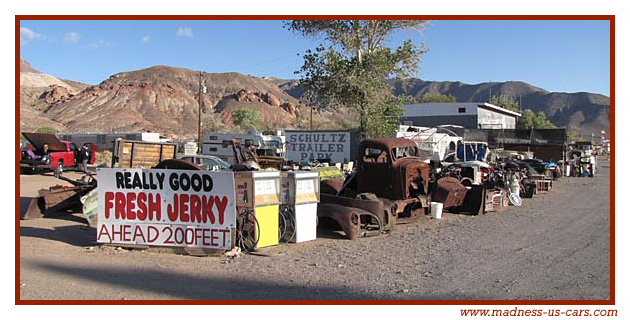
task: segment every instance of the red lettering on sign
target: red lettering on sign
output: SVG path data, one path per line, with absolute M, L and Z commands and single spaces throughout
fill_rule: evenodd
M 153 214 L 155 213 L 156 217 L 155 220 L 157 221 L 161 221 L 161 199 L 160 194 L 152 195 L 154 194 L 149 194 L 149 220 L 153 220 Z
M 210 244 L 207 240 L 209 238 L 207 234 L 209 231 L 209 229 L 205 229 L 205 227 L 202 231 L 202 245 L 207 246 L 211 245 Z
M 171 239 L 173 235 L 173 231 L 172 230 L 169 226 L 167 226 L 162 229 L 162 232 L 164 232 L 168 231 L 168 235 L 166 241 L 165 239 L 164 243 L 169 244 L 175 243 Z
M 215 219 L 214 215 L 212 211 L 212 206 L 214 202 L 215 198 L 216 197 L 210 196 L 204 196 L 206 195 L 202 196 L 202 210 L 203 212 L 202 217 L 203 223 L 207 223 L 208 219 L 213 225 L 215 223 Z
M 228 202 L 228 200 L 226 196 L 224 196 L 221 198 L 217 196 L 214 197 L 214 202 L 217 208 L 219 217 L 219 224 L 223 224 L 224 222 L 224 215 Z
M 107 220 L 110 216 L 110 209 L 112 209 L 114 205 L 113 202 L 114 197 L 114 193 L 112 192 L 106 192 L 105 195 L 105 217 Z
M 223 247 L 226 247 L 226 239 L 228 238 L 226 234 L 229 232 L 229 229 L 220 229 L 219 231 L 223 233 Z
M 212 229 L 211 232 L 211 245 L 213 246 L 217 246 L 217 242 L 216 244 L 215 239 L 218 239 L 218 236 L 215 237 L 215 231 L 217 231 L 216 229 Z
M 97 237 L 97 241 L 100 241 L 101 237 L 101 236 L 106 235 L 110 243 L 112 240 L 112 239 L 109 233 L 107 226 L 104 224 L 103 224 L 100 229 Z
M 131 220 L 135 220 L 136 218 L 136 212 L 134 211 L 135 207 L 136 194 L 132 192 L 128 192 L 126 196 L 126 213 L 127 219 Z
M 137 242 L 136 238 L 139 236 L 142 238 L 142 243 L 146 242 L 146 240 L 141 227 L 140 225 L 136 225 L 134 233 L 133 240 L 135 242 Z
M 180 213 L 180 221 L 183 222 L 188 222 L 190 221 L 190 217 L 188 211 L 189 208 L 188 204 L 189 200 L 189 195 L 187 194 L 183 194 L 179 195 L 180 199 L 179 203 L 180 207 L 179 211 Z M 177 196 L 178 195 L 174 196 L 177 197 Z
M 117 234 L 120 237 L 122 237 L 122 228 L 123 227 L 119 226 L 119 231 L 116 231 L 116 226 L 114 225 L 112 225 L 111 240 L 111 241 L 115 241 Z
M 190 198 L 190 203 L 191 215 L 190 213 L 191 222 L 200 222 L 202 221 L 201 206 L 201 200 L 198 195 L 191 195 Z
M 125 219 L 126 217 L 125 204 L 125 197 L 124 193 L 120 192 L 116 192 L 115 197 L 115 218 L 118 219 Z
M 194 230 L 198 228 L 192 229 L 187 228 L 185 234 L 185 241 L 187 245 L 191 245 L 196 244 L 195 232 L 196 231 Z M 190 238 L 189 236 L 190 233 Z
M 137 195 L 137 203 L 136 201 L 139 210 L 137 211 L 136 212 L 137 218 L 142 221 L 145 221 L 147 217 L 147 210 L 146 203 L 147 197 L 145 193 L 142 192 Z
M 156 241 L 159 236 L 159 231 L 156 227 L 152 226 L 148 226 L 147 229 L 147 241 L 148 243 L 152 243 Z M 151 237 L 151 232 L 153 231 L 155 235 L 154 237 Z
M 129 230 L 131 226 L 129 225 L 123 225 L 122 227 L 123 231 L 123 235 L 122 240 L 128 242 L 126 241 L 131 241 L 131 240 L 128 236 L 132 235 L 131 234 L 130 230 Z
M 199 233 L 204 229 L 199 228 L 195 228 L 194 231 L 195 244 L 198 244 L 199 241 L 198 240 L 200 237 Z
M 173 204 L 168 204 L 167 207 L 167 212 L 169 220 L 173 222 L 177 221 L 178 215 L 179 215 L 178 210 L 179 210 L 178 201 L 178 197 L 176 193 L 174 196 Z
M 174 239 L 176 244 L 180 244 L 184 242 L 183 240 L 184 238 L 184 231 L 180 228 L 175 228 L 174 233 Z

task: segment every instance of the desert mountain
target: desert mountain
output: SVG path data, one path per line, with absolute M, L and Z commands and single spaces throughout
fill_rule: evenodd
M 574 126 L 580 129 L 582 135 L 598 134 L 602 130 L 610 131 L 610 98 L 603 95 L 583 92 L 571 93 L 550 92 L 523 82 L 510 81 L 504 82 L 481 83 L 473 85 L 456 82 L 423 81 L 418 79 L 413 79 L 405 82 L 392 81 L 397 95 L 410 95 L 418 98 L 427 93 L 438 93 L 452 95 L 460 102 L 481 102 L 488 101 L 491 95 L 506 95 L 521 101 L 522 110 L 529 109 L 535 112 L 543 111 L 550 121 L 559 127 L 565 127 Z
M 173 138 L 190 138 L 196 136 L 198 113 L 199 71 L 165 66 L 156 66 L 141 70 L 118 73 L 98 85 L 92 86 L 67 80 L 62 80 L 35 70 L 25 61 L 21 61 L 20 68 L 20 118 L 22 130 L 32 130 L 46 125 L 63 132 L 156 131 Z M 480 83 L 472 85 L 459 82 L 441 82 L 412 79 L 404 82 L 392 81 L 396 94 L 420 97 L 426 93 L 439 93 L 453 95 L 459 102 L 474 101 L 488 101 L 490 95 L 507 95 L 521 100 L 522 106 L 536 112 L 543 111 L 553 123 L 560 127 L 577 126 L 584 135 L 610 129 L 610 99 L 606 96 L 589 93 L 564 93 L 550 92 L 523 82 Z M 226 124 L 231 125 L 231 111 L 245 108 L 260 111 L 262 125 L 268 128 L 293 127 L 307 116 L 299 100 L 304 91 L 297 80 L 289 80 L 274 78 L 261 78 L 234 73 L 201 73 L 201 78 L 207 90 L 202 96 L 203 104 L 202 119 L 213 117 Z M 315 114 L 316 122 L 315 128 L 325 128 L 327 122 L 333 127 L 349 123 L 353 119 L 327 112 L 328 116 Z
M 197 133 L 197 126 L 199 105 L 197 99 L 199 90 L 200 72 L 192 70 L 165 66 L 156 66 L 145 69 L 120 73 L 112 76 L 98 85 L 89 87 L 71 98 L 51 104 L 44 113 L 51 120 L 65 124 L 67 132 L 108 132 L 113 131 L 132 132 L 149 130 L 159 132 L 173 138 L 191 137 Z M 202 118 L 210 114 L 216 114 L 227 124 L 231 123 L 231 111 L 246 108 L 259 111 L 261 116 L 261 123 L 267 127 L 290 127 L 300 115 L 298 100 L 282 91 L 274 84 L 256 77 L 233 73 L 224 73 L 216 74 L 201 72 L 201 80 L 207 90 L 202 96 L 203 103 Z
M 603 95 L 583 92 L 575 93 L 569 93 L 549 92 L 541 88 L 533 86 L 527 83 L 514 81 L 485 83 L 471 85 L 461 82 L 439 81 L 425 81 L 418 79 L 410 79 L 405 81 L 395 80 L 390 81 L 396 95 L 404 95 L 419 98 L 427 93 L 451 95 L 455 97 L 458 102 L 487 102 L 491 95 L 507 95 L 520 102 L 523 110 L 530 109 L 536 113 L 541 111 L 545 113 L 550 121 L 559 127 L 565 127 L 574 126 L 580 129 L 582 135 L 598 134 L 602 130 L 610 131 L 610 98 Z M 268 78 L 288 93 L 299 99 L 305 91 L 296 80 L 287 80 L 275 78 Z
M 59 79 L 51 75 L 43 73 L 31 67 L 29 63 L 24 60 L 20 60 L 20 121 L 21 127 L 27 130 L 35 129 L 41 127 L 51 127 L 61 131 L 65 127 L 63 123 L 55 122 L 41 113 L 49 105 L 68 98 L 81 91 L 87 87 L 87 85 L 79 82 Z

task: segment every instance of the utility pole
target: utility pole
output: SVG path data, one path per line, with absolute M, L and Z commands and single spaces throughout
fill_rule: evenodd
M 311 105 L 310 112 L 310 130 L 313 130 L 313 108 Z
M 202 131 L 201 122 L 202 102 L 203 104 L 202 97 L 202 73 L 203 72 L 199 71 L 199 77 L 198 98 L 198 135 L 197 139 L 198 143 L 198 148 L 197 153 L 201 155 L 202 143 Z
M 489 97 L 488 102 L 490 102 L 492 98 L 492 92 L 491 90 L 492 86 L 492 82 L 490 78 L 489 94 Z

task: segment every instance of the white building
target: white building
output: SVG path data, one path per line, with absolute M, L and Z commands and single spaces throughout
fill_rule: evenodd
M 402 105 L 406 112 L 401 118 L 401 124 L 408 125 L 426 127 L 434 127 L 442 125 L 458 125 L 465 128 L 486 129 L 512 129 L 516 128 L 517 119 L 521 114 L 489 103 L 473 102 L 458 102 L 456 103 L 422 103 Z

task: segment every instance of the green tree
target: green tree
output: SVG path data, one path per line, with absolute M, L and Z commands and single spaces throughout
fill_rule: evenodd
M 490 99 L 489 103 L 502 107 L 509 110 L 518 112 L 520 109 L 519 102 L 515 100 L 511 97 L 507 95 L 498 95 L 500 96 L 493 95 Z
M 527 109 L 523 111 L 521 116 L 518 121 L 517 127 L 525 129 L 550 129 L 557 127 L 547 119 L 546 115 L 541 111 L 535 114 L 531 109 Z
M 203 130 L 208 130 L 217 133 L 226 133 L 230 130 L 227 125 L 223 123 L 222 117 L 220 113 L 209 112 L 202 115 Z
M 57 130 L 53 128 L 47 127 L 40 127 L 34 132 L 39 133 L 46 133 L 57 134 Z
M 429 93 L 425 93 L 425 94 L 421 96 L 418 100 L 419 103 L 430 103 L 434 102 L 441 103 L 448 103 L 457 102 L 455 96 L 442 94 L 440 93 L 433 94 Z
M 236 110 L 231 112 L 232 119 L 234 124 L 238 126 L 242 129 L 248 131 L 252 130 L 255 131 L 260 131 L 260 125 L 259 118 L 260 114 L 258 111 L 247 109 Z
M 304 36 L 311 37 L 323 35 L 333 45 L 326 48 L 322 45 L 313 50 L 308 50 L 304 56 L 304 64 L 298 73 L 302 74 L 301 84 L 307 88 L 306 99 L 311 103 L 332 107 L 344 106 L 358 110 L 360 130 L 364 137 L 371 137 L 392 135 L 396 130 L 399 116 L 403 114 L 402 99 L 394 96 L 393 87 L 386 82 L 389 77 L 407 78 L 416 73 L 420 63 L 420 57 L 427 51 L 422 43 L 419 47 L 409 39 L 395 49 L 383 45 L 392 33 L 399 30 L 410 29 L 422 30 L 429 22 L 422 20 L 294 20 L 285 22 L 285 28 Z

